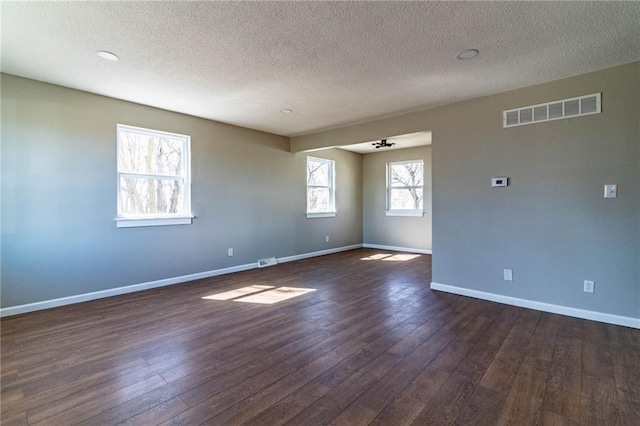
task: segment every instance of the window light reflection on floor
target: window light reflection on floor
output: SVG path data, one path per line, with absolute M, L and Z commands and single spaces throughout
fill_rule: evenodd
M 202 297 L 202 299 L 211 300 L 232 300 L 236 302 L 241 302 L 263 304 L 271 304 L 290 299 L 315 291 L 317 289 L 288 287 L 281 287 L 277 288 L 274 286 L 254 285 L 225 292 Z
M 361 258 L 361 260 L 366 261 L 376 260 L 391 261 L 406 261 L 414 259 L 422 255 L 419 254 L 384 254 L 381 253 Z
M 276 288 L 273 286 L 254 285 L 245 287 L 238 289 L 225 292 L 202 297 L 202 299 L 215 300 L 228 300 L 237 298 L 266 290 Z
M 239 302 L 266 304 L 273 304 L 285 300 L 297 297 L 316 290 L 317 289 L 286 287 L 279 287 L 279 288 L 254 294 L 234 300 L 234 301 Z

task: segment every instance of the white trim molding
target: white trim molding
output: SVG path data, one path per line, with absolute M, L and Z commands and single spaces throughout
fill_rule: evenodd
M 374 244 L 364 243 L 361 247 L 368 248 L 372 248 L 376 249 L 403 252 L 413 253 L 426 254 L 432 254 L 432 249 L 422 249 L 392 246 Z
M 424 215 L 424 211 L 420 210 L 388 210 L 384 213 L 388 216 L 393 217 L 391 216 L 402 217 L 423 217 Z
M 198 273 L 186 275 L 154 281 L 115 288 L 54 299 L 5 308 L 0 309 L 0 317 L 15 315 L 78 303 L 119 295 L 150 289 L 206 278 L 257 268 L 257 264 L 252 263 Z
M 134 292 L 187 282 L 200 279 L 249 270 L 258 268 L 258 262 L 246 264 L 202 272 L 137 284 L 98 291 L 26 304 L 3 308 L 0 309 L 0 318 L 10 316 L 32 312 L 57 307 L 115 296 Z M 279 258 L 277 262 L 281 263 L 345 251 L 361 248 L 362 244 L 353 245 L 297 255 Z
M 169 217 L 147 218 L 131 218 L 121 217 L 115 219 L 117 227 L 118 228 L 139 227 L 152 226 L 179 225 L 192 224 L 193 216 L 187 216 L 183 217 Z
M 336 217 L 336 215 L 337 215 L 335 211 L 331 212 L 316 212 L 318 213 L 311 212 L 307 212 L 306 214 L 306 218 L 310 219 L 315 218 L 325 218 Z
M 454 286 L 432 282 L 429 287 L 433 290 L 437 290 L 459 295 L 521 307 L 579 318 L 640 329 L 640 318 L 628 317 L 569 307 L 507 296 Z
M 299 260 L 320 256 L 330 254 L 362 248 L 364 246 L 361 244 L 355 244 L 353 245 L 340 247 L 302 254 L 296 255 L 277 258 L 277 263 L 284 263 Z

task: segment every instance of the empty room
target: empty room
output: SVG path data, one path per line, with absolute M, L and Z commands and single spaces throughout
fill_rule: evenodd
M 640 425 L 640 2 L 575 2 L 223 1 L 29 2 L 1 1 L 0 280 L 0 422 L 4 425 L 581 425 Z

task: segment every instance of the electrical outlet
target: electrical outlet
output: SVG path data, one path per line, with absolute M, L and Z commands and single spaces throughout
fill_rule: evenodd
M 513 281 L 513 271 L 510 269 L 504 269 L 503 274 L 505 282 L 506 281 Z
M 617 185 L 615 184 L 606 184 L 608 185 L 604 185 L 604 198 L 616 198 L 617 196 Z
M 584 280 L 584 284 L 583 291 L 589 293 L 594 293 L 595 282 L 590 280 Z
M 325 238 L 325 242 L 327 242 L 328 244 L 329 240 L 329 236 L 326 236 Z
M 234 255 L 234 249 L 232 248 L 228 248 L 228 256 L 230 257 Z

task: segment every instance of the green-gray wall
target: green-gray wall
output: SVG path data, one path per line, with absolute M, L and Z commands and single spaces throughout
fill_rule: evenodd
M 370 209 L 362 204 L 363 196 L 363 156 L 335 149 L 312 154 L 336 159 L 338 216 L 334 219 L 305 219 L 305 153 L 288 153 L 368 141 L 413 132 L 432 131 L 433 281 L 459 288 L 640 319 L 640 62 L 588 74 L 414 113 L 295 138 L 285 138 L 10 76 L 2 75 L 2 307 L 11 306 L 250 263 L 267 256 L 286 256 L 363 243 L 363 217 Z M 192 136 L 194 225 L 185 226 L 115 229 L 115 128 L 116 122 L 186 134 Z M 502 129 L 502 110 L 602 91 L 603 114 Z M 511 187 L 491 190 L 491 176 L 510 176 Z M 618 199 L 603 199 L 603 184 L 618 184 Z M 595 294 L 581 292 L 584 279 L 596 280 Z M 504 268 L 514 269 L 514 282 L 502 281 Z M 237 252 L 232 259 L 225 255 L 229 246 Z
M 432 131 L 433 229 L 433 281 L 445 285 L 532 301 L 640 319 L 640 62 L 432 109 L 291 139 L 292 151 L 361 142 L 418 131 Z M 588 94 L 602 91 L 602 114 L 535 124 L 507 129 L 502 129 L 502 110 Z M 491 176 L 510 176 L 511 186 L 501 189 L 490 189 Z M 603 199 L 603 184 L 618 184 L 618 199 Z M 581 291 L 585 279 L 595 280 L 595 294 L 588 294 Z M 514 281 L 504 282 L 502 272 L 504 268 L 513 269 Z
M 375 153 L 363 154 L 363 230 L 364 244 L 380 245 L 414 249 L 431 250 L 432 235 L 431 228 L 431 147 L 426 145 L 421 147 L 411 148 Z M 408 160 L 423 160 L 425 173 L 424 180 L 424 217 L 415 217 L 386 216 L 386 171 L 387 163 Z
M 290 256 L 362 243 L 362 156 L 337 149 L 325 151 L 316 155 L 335 160 L 337 173 L 336 191 L 338 216 L 334 218 L 305 219 L 306 154 L 290 154 L 288 138 L 219 123 L 8 75 L 2 75 L 2 216 L 1 307 L 8 307 L 186 275 L 257 262 L 258 258 Z M 192 202 L 195 218 L 192 225 L 116 229 L 116 123 L 191 135 L 192 149 Z M 234 257 L 226 256 L 229 246 L 235 249 Z

